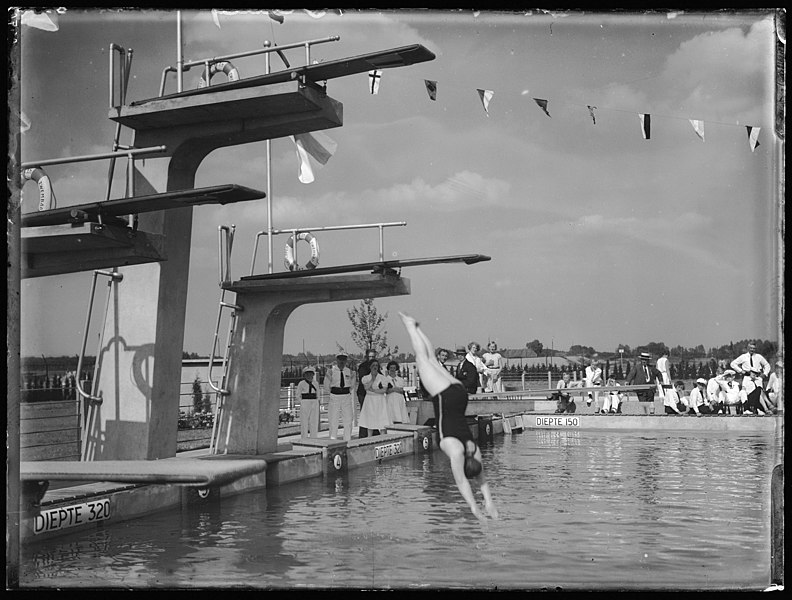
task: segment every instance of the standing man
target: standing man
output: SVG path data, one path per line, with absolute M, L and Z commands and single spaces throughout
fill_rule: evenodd
M 363 378 L 371 373 L 371 363 L 376 360 L 377 356 L 376 351 L 372 349 L 368 349 L 366 352 L 366 359 L 358 367 L 357 371 L 358 379 L 357 396 L 361 413 L 363 407 L 366 395 L 366 390 L 362 382 Z M 366 427 L 359 426 L 359 438 L 363 438 L 368 437 L 369 433 Z
M 761 355 L 756 353 L 756 343 L 750 342 L 747 347 L 747 352 L 739 356 L 732 361 L 730 366 L 738 375 L 743 374 L 742 387 L 747 395 L 747 401 L 743 412 L 750 414 L 757 413 L 764 414 L 761 398 L 763 391 L 763 381 L 770 375 L 770 366 L 767 360 Z
M 300 414 L 301 438 L 315 438 L 319 437 L 319 400 L 317 392 L 316 382 L 314 378 L 315 370 L 311 366 L 307 366 L 302 370 L 303 378 L 296 386 L 296 393 L 300 400 Z
M 655 385 L 657 379 L 660 375 L 655 368 L 650 366 L 651 355 L 646 352 L 642 352 L 639 357 L 640 363 L 633 366 L 630 371 L 624 385 Z M 640 402 L 654 402 L 655 389 L 638 390 L 636 394 Z
M 664 350 L 661 356 L 658 360 L 656 366 L 661 376 L 661 383 L 666 386 L 671 384 L 670 365 L 669 358 L 669 354 L 668 350 Z
M 339 412 L 343 422 L 344 438 L 347 442 L 351 440 L 354 411 L 354 407 L 351 390 L 354 384 L 354 376 L 352 372 L 346 365 L 348 357 L 343 351 L 336 355 L 336 362 L 325 376 L 323 384 L 325 390 L 329 395 L 328 411 L 329 429 L 329 435 L 331 439 L 337 439 L 339 418 Z
M 461 381 L 468 394 L 476 394 L 479 383 L 479 373 L 474 362 L 471 361 L 464 347 L 460 347 L 456 349 L 456 356 L 459 361 L 454 376 L 457 380 Z

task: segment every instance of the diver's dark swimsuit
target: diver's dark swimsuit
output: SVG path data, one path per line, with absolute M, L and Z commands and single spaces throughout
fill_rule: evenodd
M 435 413 L 437 417 L 437 423 L 440 440 L 446 437 L 453 437 L 458 439 L 464 444 L 466 440 L 473 440 L 465 415 L 468 399 L 468 395 L 461 383 L 455 383 L 433 398 L 435 405 Z

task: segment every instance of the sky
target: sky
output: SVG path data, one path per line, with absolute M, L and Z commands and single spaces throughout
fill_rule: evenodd
M 183 44 L 186 61 L 260 49 L 265 39 L 281 45 L 338 34 L 341 41 L 314 46 L 311 58 L 329 60 L 418 43 L 435 53 L 436 60 L 383 72 L 378 94 L 370 94 L 367 73 L 328 81 L 327 94 L 343 104 L 344 126 L 323 131 L 337 143 L 337 151 L 309 185 L 300 182 L 294 145 L 287 137 L 272 141 L 272 204 L 274 229 L 406 221 L 406 226 L 385 229 L 384 257 L 403 259 L 479 253 L 492 257 L 489 262 L 404 268 L 412 294 L 375 300 L 391 345 L 409 351 L 409 343 L 396 311 L 412 313 L 435 344 L 448 347 L 494 339 L 501 348 L 520 348 L 534 339 L 561 351 L 578 344 L 605 351 L 657 341 L 671 347 L 717 346 L 748 338 L 778 340 L 779 256 L 776 244 L 780 144 L 774 134 L 774 29 L 772 11 L 679 13 L 507 13 L 459 11 L 370 11 L 317 14 L 287 10 L 281 25 L 262 12 L 219 13 L 216 25 L 208 9 L 183 13 Z M 157 96 L 163 68 L 176 64 L 176 11 L 68 10 L 56 15 L 57 31 L 21 27 L 21 111 L 31 126 L 20 136 L 22 161 L 109 151 L 116 126 L 108 116 L 108 47 L 111 42 L 134 50 L 128 101 Z M 217 226 L 236 225 L 232 278 L 249 275 L 256 233 L 268 228 L 265 199 L 233 205 L 195 207 L 184 350 L 209 355 L 219 305 Z M 80 350 L 91 280 L 88 272 L 22 280 L 22 355 L 76 355 Z M 347 311 L 358 301 L 300 306 L 287 321 L 283 352 L 334 353 L 339 345 L 355 353 Z M 196 187 L 233 183 L 266 190 L 266 155 L 264 142 L 216 150 L 198 167 Z M 47 167 L 59 207 L 105 198 L 107 161 Z M 321 267 L 377 260 L 379 249 L 377 230 L 317 232 Z M 261 56 L 233 60 L 242 78 L 264 73 Z M 23 186 L 23 213 L 37 210 L 38 190 L 32 181 Z M 284 235 L 274 241 L 274 270 L 282 270 Z M 266 238 L 262 238 L 255 272 L 266 272 Z M 651 138 L 642 136 L 640 114 L 651 114 Z M 752 151 L 745 126 L 759 128 L 759 145 Z M 437 101 L 430 101 L 423 80 L 437 81 Z M 494 92 L 486 112 L 477 89 Z M 697 136 L 689 120 L 704 122 L 704 140 Z M 114 198 L 123 190 L 122 166 L 114 183 Z M 305 60 L 300 51 L 287 54 L 293 66 Z M 197 84 L 197 74 L 186 74 L 185 88 Z M 533 99 L 547 100 L 547 115 Z

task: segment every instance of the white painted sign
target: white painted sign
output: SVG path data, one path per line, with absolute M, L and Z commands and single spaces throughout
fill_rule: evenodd
M 34 534 L 63 529 L 110 518 L 110 503 L 108 498 L 88 502 L 83 504 L 67 506 L 43 511 L 33 519 Z
M 579 427 L 580 425 L 579 417 L 567 416 L 535 416 L 535 427 Z
M 401 440 L 396 442 L 392 443 L 375 447 L 375 460 L 378 460 L 387 457 L 403 453 L 403 444 Z

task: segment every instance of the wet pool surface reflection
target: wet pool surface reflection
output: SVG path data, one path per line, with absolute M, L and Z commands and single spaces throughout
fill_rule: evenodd
M 774 436 L 535 430 L 498 438 L 482 448 L 486 473 L 500 511 L 500 520 L 480 524 L 470 513 L 455 486 L 443 453 L 404 457 L 354 469 L 347 474 L 314 479 L 227 498 L 212 505 L 162 513 L 84 533 L 76 533 L 24 548 L 21 569 L 21 587 L 180 588 L 230 587 L 251 588 L 346 588 L 693 589 L 764 589 L 770 582 L 770 475 L 781 453 Z

